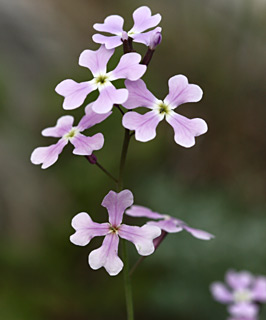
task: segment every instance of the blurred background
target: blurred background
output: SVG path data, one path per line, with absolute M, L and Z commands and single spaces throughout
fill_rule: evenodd
M 197 140 L 196 146 L 188 150 L 174 144 L 172 128 L 166 123 L 159 124 L 156 140 L 146 143 L 131 141 L 126 169 L 125 186 L 133 191 L 136 203 L 184 220 L 192 226 L 206 230 L 216 235 L 216 239 L 208 242 L 197 240 L 184 233 L 169 235 L 155 254 L 144 260 L 133 276 L 133 284 L 136 319 L 223 320 L 227 317 L 225 307 L 213 301 L 208 288 L 212 281 L 223 280 L 224 273 L 229 268 L 249 270 L 256 274 L 266 274 L 266 169 L 265 165 L 266 151 L 266 98 L 265 94 L 266 72 L 266 2 L 262 0 L 149 0 L 144 1 L 97 0 L 0 0 L 0 7 L 0 148 L 0 206 L 0 320 L 81 320 L 126 319 L 122 273 L 116 277 L 109 277 L 104 270 L 92 271 L 87 264 L 88 253 L 99 246 L 102 240 L 96 238 L 86 247 L 77 247 L 70 243 L 69 237 L 73 232 L 70 223 L 73 216 L 81 211 L 87 211 L 96 221 L 105 222 L 107 214 L 100 204 L 107 192 L 115 186 L 98 168 L 88 163 L 83 157 L 73 156 L 71 146 L 67 147 L 56 164 L 46 170 L 31 164 L 29 158 L 34 148 L 56 142 L 53 138 L 43 138 L 40 133 L 42 129 L 54 125 L 59 116 L 72 113 L 78 121 L 83 113 L 83 108 L 67 113 L 62 108 L 63 99 L 53 91 L 58 83 L 67 78 L 83 81 L 90 79 L 90 71 L 77 65 L 80 52 L 85 49 L 98 49 L 91 39 L 94 32 L 92 26 L 111 14 L 120 14 L 125 18 L 127 31 L 132 25 L 132 12 L 141 5 L 148 5 L 153 11 L 162 15 L 163 40 L 156 52 L 144 79 L 157 97 L 162 99 L 167 94 L 167 79 L 176 74 L 185 74 L 191 82 L 200 85 L 205 93 L 202 102 L 180 106 L 178 112 L 189 117 L 203 117 L 209 125 L 209 132 Z M 104 132 L 106 146 L 96 154 L 100 163 L 117 175 L 119 155 L 123 138 L 120 113 L 115 109 L 113 115 L 102 124 L 95 127 L 89 133 Z M 130 245 L 131 264 L 138 259 L 135 248 Z M 120 49 L 110 62 L 110 67 L 118 63 Z M 147 50 L 141 45 L 135 45 L 136 50 L 142 54 Z M 92 101 L 97 97 L 91 93 L 86 102 Z M 266 316 L 266 310 L 262 310 L 262 320 Z

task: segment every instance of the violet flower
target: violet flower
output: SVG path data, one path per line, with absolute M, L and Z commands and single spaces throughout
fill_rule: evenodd
M 225 304 L 229 304 L 228 311 L 233 317 L 237 319 L 241 318 L 250 319 L 255 319 L 258 314 L 259 310 L 259 304 L 266 303 L 266 276 L 259 276 L 255 277 L 249 272 L 245 271 L 237 272 L 233 270 L 229 270 L 226 274 L 225 279 L 225 284 L 220 282 L 215 282 L 211 285 L 210 289 L 214 299 L 221 303 Z
M 124 115 L 122 123 L 124 127 L 131 130 L 135 130 L 135 137 L 137 141 L 145 142 L 154 139 L 156 135 L 156 127 L 165 117 L 167 122 L 173 127 L 175 134 L 174 138 L 176 143 L 187 148 L 192 147 L 195 143 L 195 137 L 196 137 L 207 132 L 207 125 L 205 121 L 199 118 L 189 119 L 174 112 L 173 110 L 183 103 L 192 102 L 197 102 L 201 100 L 203 93 L 200 87 L 196 85 L 188 83 L 188 79 L 183 75 L 177 75 L 169 78 L 169 93 L 163 101 L 156 98 L 147 88 L 143 80 L 139 80 L 134 82 L 126 80 L 125 85 L 129 92 L 129 97 L 123 106 L 129 109 L 132 109 L 140 107 L 145 107 L 152 110 L 144 114 L 140 114 L 135 112 L 128 112 Z
M 122 224 L 124 210 L 133 204 L 133 194 L 128 190 L 124 190 L 119 193 L 111 191 L 103 198 L 102 206 L 107 209 L 109 216 L 109 222 L 100 224 L 93 222 L 88 214 L 84 212 L 77 214 L 72 220 L 72 226 L 76 231 L 70 238 L 71 242 L 80 246 L 84 246 L 88 244 L 93 237 L 100 236 L 105 236 L 102 246 L 89 254 L 89 265 L 95 270 L 104 267 L 111 276 L 116 275 L 123 269 L 123 262 L 118 256 L 118 251 L 119 237 L 127 240 L 133 243 L 140 255 L 145 256 L 152 254 L 155 250 L 153 240 L 161 235 L 161 231 L 157 226 L 145 225 L 141 227 Z
M 31 162 L 37 165 L 42 164 L 42 169 L 46 169 L 55 163 L 63 149 L 69 142 L 74 146 L 73 154 L 80 155 L 91 155 L 93 151 L 101 149 L 104 143 L 104 138 L 102 133 L 98 133 L 92 136 L 84 136 L 81 132 L 105 120 L 111 113 L 111 112 L 104 114 L 97 114 L 92 109 L 92 103 L 85 108 L 86 113 L 77 126 L 73 126 L 74 118 L 68 115 L 60 117 L 57 121 L 56 126 L 44 129 L 42 132 L 42 136 L 60 138 L 57 143 L 49 146 L 36 148 L 31 155 Z
M 151 35 L 154 30 L 146 32 L 143 32 L 156 26 L 160 23 L 161 19 L 161 15 L 159 14 L 151 15 L 151 10 L 147 6 L 143 6 L 136 9 L 133 13 L 134 26 L 127 32 L 123 28 L 124 23 L 124 19 L 118 15 L 112 15 L 107 17 L 104 21 L 104 23 L 97 23 L 93 26 L 95 30 L 112 34 L 112 36 L 107 36 L 99 34 L 95 34 L 92 38 L 94 42 L 105 45 L 107 49 L 112 49 L 121 45 L 122 45 L 123 41 L 127 41 L 129 38 L 136 42 L 141 43 L 148 45 L 149 40 L 150 42 Z M 156 31 L 161 32 L 161 28 L 157 26 Z
M 133 217 L 144 217 L 157 220 L 159 219 L 159 221 L 151 221 L 147 222 L 147 225 L 157 226 L 163 231 L 167 233 L 177 233 L 183 230 L 187 231 L 189 233 L 194 237 L 203 240 L 209 240 L 215 236 L 205 231 L 189 227 L 185 222 L 174 217 L 167 215 L 154 212 L 148 208 L 142 206 L 134 205 L 126 211 L 126 214 Z
M 99 95 L 92 107 L 95 112 L 100 113 L 106 113 L 110 111 L 114 104 L 120 104 L 126 101 L 128 97 L 128 90 L 124 88 L 118 90 L 111 82 L 118 79 L 128 79 L 134 81 L 140 79 L 145 72 L 147 67 L 139 64 L 141 58 L 140 54 L 134 52 L 123 55 L 120 59 L 119 63 L 113 71 L 107 72 L 107 63 L 114 53 L 114 49 L 106 49 L 103 44 L 97 51 L 88 50 L 84 50 L 79 57 L 79 65 L 88 68 L 92 73 L 94 78 L 89 81 L 78 83 L 70 79 L 65 80 L 58 84 L 55 90 L 57 93 L 65 97 L 63 105 L 63 109 L 73 109 L 77 108 L 83 104 L 88 94 L 97 89 L 99 90 Z

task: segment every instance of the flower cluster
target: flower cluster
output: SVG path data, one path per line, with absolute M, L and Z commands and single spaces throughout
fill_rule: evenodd
M 32 153 L 31 158 L 32 163 L 37 165 L 41 164 L 43 169 L 47 168 L 54 164 L 65 146 L 70 142 L 74 147 L 73 154 L 85 156 L 92 164 L 96 164 L 117 183 L 117 192 L 111 190 L 104 198 L 102 205 L 108 210 L 109 220 L 105 223 L 95 223 L 86 212 L 79 213 L 72 219 L 72 226 L 76 231 L 70 238 L 71 242 L 80 246 L 86 246 L 94 237 L 104 236 L 102 246 L 89 254 L 89 264 L 93 270 L 104 267 L 111 276 L 116 275 L 123 269 L 123 263 L 118 254 L 119 238 L 125 239 L 133 243 L 140 255 L 145 256 L 152 254 L 160 243 L 167 233 L 179 232 L 185 230 L 198 239 L 209 240 L 214 236 L 204 231 L 192 228 L 182 221 L 172 217 L 153 212 L 149 209 L 138 206 L 133 206 L 133 196 L 131 191 L 122 189 L 121 176 L 117 180 L 99 164 L 94 152 L 101 149 L 104 144 L 104 135 L 100 132 L 90 136 L 85 136 L 83 132 L 111 116 L 114 107 L 123 113 L 122 123 L 128 138 L 135 135 L 136 140 L 144 142 L 151 140 L 156 136 L 156 127 L 164 118 L 174 128 L 174 138 L 176 143 L 186 148 L 191 147 L 195 144 L 195 137 L 207 132 L 207 125 L 205 121 L 197 118 L 189 119 L 174 112 L 179 105 L 190 102 L 198 102 L 202 97 L 202 91 L 200 87 L 189 83 L 187 78 L 183 75 L 175 75 L 169 79 L 169 92 L 163 100 L 157 99 L 147 88 L 145 83 L 141 78 L 145 73 L 155 51 L 162 40 L 161 29 L 158 25 L 162 19 L 160 14 L 153 15 L 148 7 L 142 6 L 134 11 L 133 16 L 134 25 L 128 32 L 123 29 L 124 19 L 117 15 L 112 15 L 106 18 L 103 23 L 94 23 L 94 29 L 111 35 L 94 34 L 92 40 L 100 45 L 97 50 L 84 50 L 79 56 L 79 65 L 90 70 L 91 74 L 88 81 L 78 82 L 71 79 L 64 80 L 56 86 L 55 91 L 64 98 L 63 103 L 63 109 L 72 110 L 82 106 L 93 91 L 98 91 L 98 96 L 85 107 L 85 113 L 78 124 L 74 127 L 74 118 L 68 114 L 59 118 L 55 126 L 43 130 L 41 135 L 59 138 L 58 142 L 50 146 L 36 148 Z M 150 221 L 142 226 L 132 226 L 122 223 L 125 209 L 128 215 L 136 217 L 142 216 L 159 221 Z M 123 46 L 124 52 L 113 70 L 108 69 L 108 63 L 115 53 L 115 47 Z M 147 46 L 147 54 L 143 57 L 133 49 L 133 42 L 141 43 Z M 140 107 L 144 107 L 150 109 L 144 115 L 131 110 Z M 113 82 L 119 79 L 125 79 L 124 87 L 118 89 Z M 124 165 L 121 161 L 120 168 Z
M 233 270 L 229 270 L 225 276 L 225 284 L 221 282 L 214 282 L 211 286 L 211 292 L 215 300 L 219 302 L 224 304 L 228 304 L 228 311 L 231 317 L 231 318 L 227 320 L 257 320 L 261 304 L 266 303 L 266 276 L 253 276 L 250 272 L 246 271 L 237 272 Z

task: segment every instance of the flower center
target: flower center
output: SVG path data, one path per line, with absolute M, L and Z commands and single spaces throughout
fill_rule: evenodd
M 96 84 L 101 84 L 102 85 L 106 83 L 108 78 L 106 75 L 101 75 L 95 78 Z
M 234 299 L 236 303 L 245 302 L 250 302 L 252 299 L 252 295 L 250 291 L 248 290 L 239 290 L 234 293 Z
M 158 107 L 159 107 L 159 113 L 165 115 L 163 114 L 168 114 L 170 110 L 169 106 L 162 102 L 163 103 L 160 103 Z
M 110 232 L 113 233 L 118 234 L 119 226 L 117 227 L 110 225 L 109 228 Z
M 75 137 L 75 136 L 78 132 L 79 131 L 75 128 L 72 128 L 68 133 L 63 136 L 67 139 L 70 139 L 74 137 Z

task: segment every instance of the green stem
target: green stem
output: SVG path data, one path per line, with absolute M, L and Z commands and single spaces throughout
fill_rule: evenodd
M 125 240 L 122 240 L 123 253 L 124 261 L 124 269 L 123 273 L 124 279 L 124 285 L 126 298 L 127 314 L 127 320 L 134 320 L 134 314 L 133 301 L 131 284 L 131 280 L 129 272 L 129 267 L 128 258 L 127 245 Z
M 127 154 L 130 138 L 130 131 L 127 129 L 125 129 L 124 139 L 121 156 L 120 161 L 119 175 L 118 182 L 118 191 L 121 191 L 123 188 L 123 176 L 124 170 Z
M 118 184 L 118 180 L 108 171 L 97 161 L 95 164 L 109 177 L 117 184 Z

